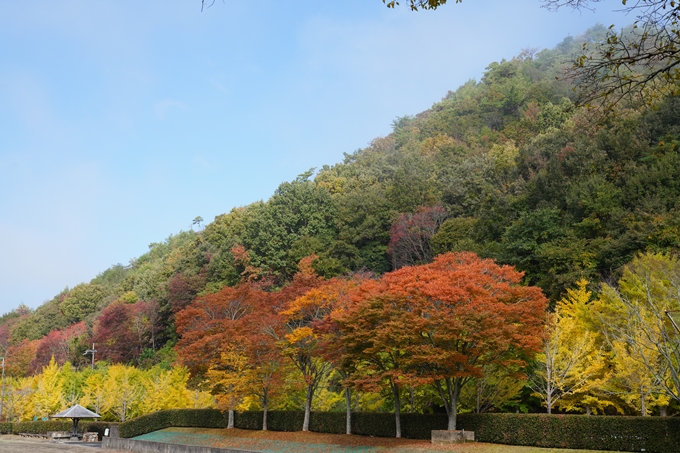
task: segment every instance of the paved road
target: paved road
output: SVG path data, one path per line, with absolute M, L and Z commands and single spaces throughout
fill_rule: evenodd
M 44 440 L 27 440 L 14 436 L 0 436 L 0 453 L 55 453 L 60 452 L 83 453 L 95 453 L 99 452 L 114 453 L 128 453 L 120 450 L 100 450 L 102 444 L 83 444 L 81 441 L 76 444 L 62 443 L 55 443 Z

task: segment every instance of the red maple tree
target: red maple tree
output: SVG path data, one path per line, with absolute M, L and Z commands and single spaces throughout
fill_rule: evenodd
M 431 384 L 437 389 L 449 418 L 448 429 L 456 429 L 457 405 L 461 389 L 471 378 L 481 375 L 483 366 L 493 363 L 521 365 L 540 348 L 543 324 L 547 301 L 540 289 L 520 285 L 523 274 L 508 266 L 502 266 L 469 252 L 440 254 L 431 264 L 408 267 L 386 274 L 378 281 L 365 281 L 352 297 L 352 303 L 332 315 L 342 332 L 341 340 L 348 352 L 345 360 L 366 364 L 357 368 L 354 379 L 357 385 L 367 385 L 387 381 L 393 389 L 396 406 L 399 381 Z
M 259 308 L 270 306 L 271 295 L 246 283 L 235 287 L 224 287 L 216 293 L 199 297 L 188 306 L 176 314 L 176 326 L 180 339 L 177 344 L 176 348 L 181 362 L 189 368 L 193 375 L 204 374 L 213 362 L 217 361 L 223 351 L 223 345 L 228 344 L 230 338 L 238 335 L 240 327 L 239 321 Z

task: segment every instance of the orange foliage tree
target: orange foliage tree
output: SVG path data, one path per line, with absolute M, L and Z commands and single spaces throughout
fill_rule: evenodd
M 272 397 L 280 387 L 282 383 L 281 369 L 282 365 L 282 358 L 279 347 L 273 337 L 266 333 L 268 328 L 267 317 L 260 314 L 249 322 L 243 322 L 249 326 L 249 331 L 238 337 L 233 338 L 222 353 L 220 359 L 213 363 L 208 372 L 208 379 L 214 388 L 218 386 L 229 389 L 228 392 L 216 396 L 220 406 L 232 410 L 247 396 L 256 396 L 263 411 L 263 430 L 269 429 L 267 424 L 269 405 Z
M 295 274 L 292 282 L 275 295 L 278 311 L 281 318 L 280 330 L 270 329 L 277 339 L 284 356 L 289 358 L 302 374 L 306 387 L 304 416 L 302 431 L 308 431 L 313 397 L 320 383 L 328 374 L 330 370 L 330 364 L 324 360 L 319 353 L 318 344 L 318 337 L 312 328 L 312 324 L 319 314 L 312 309 L 313 303 L 308 303 L 305 296 L 323 284 L 323 279 L 318 276 L 312 268 L 312 264 L 316 257 L 312 255 L 301 260 L 299 264 L 299 272 Z
M 29 375 L 30 365 L 36 355 L 41 340 L 32 340 L 25 339 L 22 342 L 9 346 L 6 352 L 6 374 L 13 377 L 24 377 Z
M 344 370 L 338 366 L 335 336 L 337 332 L 328 325 L 327 320 L 330 314 L 342 298 L 357 285 L 353 280 L 334 278 L 309 291 L 291 302 L 281 313 L 286 322 L 289 332 L 284 343 L 284 351 L 294 354 L 294 361 L 305 377 L 307 388 L 305 411 L 306 415 L 306 426 L 311 408 L 311 399 L 320 381 L 333 366 L 345 378 Z M 350 389 L 345 387 L 347 427 L 347 433 L 351 433 Z
M 214 361 L 218 360 L 223 350 L 223 346 L 229 343 L 230 339 L 237 335 L 239 328 L 239 320 L 252 313 L 262 300 L 268 300 L 269 294 L 248 284 L 242 284 L 236 287 L 224 287 L 216 293 L 199 297 L 176 315 L 176 327 L 180 338 L 176 346 L 176 350 L 183 365 L 187 366 L 193 375 L 203 375 Z
M 396 437 L 401 437 L 400 408 L 400 389 L 407 385 L 417 385 L 421 383 L 415 371 L 409 367 L 413 361 L 411 354 L 413 348 L 418 341 L 410 325 L 401 323 L 402 315 L 408 308 L 408 302 L 405 298 L 366 291 L 366 286 L 375 289 L 375 282 L 364 284 L 359 296 L 354 298 L 353 303 L 332 313 L 332 320 L 339 328 L 340 334 L 336 337 L 339 354 L 340 368 L 346 371 L 348 377 L 345 382 L 362 391 L 377 391 L 387 386 L 391 391 L 394 404 L 396 432 Z
M 361 385 L 378 379 L 387 380 L 393 390 L 396 405 L 398 401 L 398 386 L 400 382 L 427 383 L 436 387 L 448 415 L 448 429 L 456 429 L 457 405 L 461 388 L 473 377 L 481 376 L 483 367 L 490 364 L 522 366 L 540 348 L 547 301 L 540 289 L 519 285 L 523 274 L 508 266 L 500 266 L 488 259 L 482 259 L 470 252 L 440 254 L 431 264 L 403 268 L 385 275 L 378 281 L 364 282 L 352 297 L 352 303 L 332 315 L 344 335 L 340 338 L 348 352 L 345 359 L 366 365 L 356 367 L 355 382 Z
M 243 283 L 235 287 L 224 287 L 216 293 L 199 297 L 176 315 L 177 332 L 181 337 L 177 344 L 176 348 L 180 361 L 189 368 L 193 376 L 204 376 L 211 367 L 223 372 L 228 371 L 234 376 L 237 371 L 227 358 L 235 349 L 243 346 L 238 343 L 246 326 L 245 319 L 251 315 L 256 314 L 270 306 L 270 295 L 251 283 Z M 237 394 L 232 394 L 234 390 L 233 383 L 222 389 L 221 384 L 225 379 L 212 379 L 217 389 L 225 391 L 229 394 L 221 398 L 229 412 L 228 427 L 233 427 L 234 416 L 233 411 L 238 401 Z

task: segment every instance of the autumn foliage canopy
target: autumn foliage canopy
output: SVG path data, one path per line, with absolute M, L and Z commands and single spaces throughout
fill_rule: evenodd
M 436 388 L 455 427 L 457 401 L 461 390 L 469 379 L 481 376 L 483 367 L 493 364 L 521 369 L 529 357 L 540 349 L 547 301 L 540 289 L 520 285 L 522 274 L 510 266 L 502 266 L 469 252 L 441 254 L 430 264 L 402 268 L 378 278 L 336 278 L 326 281 L 315 275 L 308 258 L 300 263 L 300 270 L 290 285 L 277 292 L 266 292 L 247 281 L 234 288 L 224 287 L 217 293 L 200 297 L 177 315 L 177 327 L 181 337 L 177 349 L 183 362 L 195 373 L 200 373 L 241 351 L 240 357 L 267 357 L 271 363 L 286 357 L 299 371 L 307 387 L 307 410 L 320 381 L 334 368 L 342 373 L 344 387 L 366 390 L 392 389 L 397 406 L 400 386 L 428 385 Z M 231 368 L 245 377 L 245 367 L 241 364 Z M 246 353 L 256 343 L 258 352 L 254 355 Z M 265 354 L 265 347 L 277 349 Z

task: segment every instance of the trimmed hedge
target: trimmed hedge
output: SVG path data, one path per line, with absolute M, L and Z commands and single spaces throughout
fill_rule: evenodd
M 642 417 L 532 414 L 466 414 L 461 416 L 458 426 L 475 432 L 475 438 L 480 441 L 505 444 L 560 448 L 629 451 L 643 451 L 657 453 L 680 452 L 680 417 Z
M 215 409 L 177 409 L 173 410 L 166 410 L 148 414 L 120 424 L 120 436 L 124 438 L 129 438 L 170 427 L 192 427 L 215 428 L 226 428 L 227 422 L 223 413 Z
M 11 434 L 12 432 L 12 423 L 8 422 L 3 422 L 1 423 L 0 424 L 0 434 Z
M 630 451 L 644 451 L 654 453 L 680 452 L 680 417 L 642 417 L 524 414 L 463 414 L 458 416 L 458 428 L 474 432 L 477 441 L 502 444 L 577 449 Z M 135 419 L 120 425 L 120 437 L 132 437 L 169 427 L 188 427 L 227 428 L 226 414 L 214 409 L 198 410 L 171 410 L 158 412 Z M 395 437 L 395 421 L 393 413 L 352 413 L 352 430 L 354 434 L 381 437 Z M 431 439 L 431 430 L 447 428 L 447 418 L 445 414 L 401 414 L 402 437 L 416 439 Z M 310 420 L 310 431 L 341 434 L 345 432 L 345 412 L 312 412 Z M 268 416 L 268 429 L 275 431 L 300 431 L 304 415 L 303 411 L 269 411 Z M 235 413 L 235 424 L 236 428 L 262 430 L 262 412 Z
M 352 413 L 352 434 L 380 437 L 395 437 L 396 433 L 394 413 Z M 448 417 L 444 414 L 401 414 L 402 437 L 416 439 L 431 439 L 431 429 L 446 429 Z M 312 412 L 310 419 L 310 431 L 344 435 L 346 426 L 345 412 Z M 275 431 L 297 431 L 301 430 L 304 415 L 304 411 L 268 411 L 268 429 Z M 235 413 L 235 428 L 262 430 L 262 412 L 258 411 Z
M 0 434 L 18 434 L 22 433 L 41 434 L 45 434 L 51 431 L 71 431 L 73 424 L 71 420 L 48 420 L 46 421 L 41 420 L 37 421 L 17 422 L 6 422 L 0 423 Z M 97 432 L 101 440 L 105 429 L 118 423 L 91 421 L 81 421 L 79 424 L 79 432 Z
M 274 431 L 297 431 L 301 430 L 304 418 L 304 411 L 268 411 L 268 429 Z M 238 428 L 260 430 L 262 429 L 262 425 L 263 411 L 247 411 L 249 412 L 235 413 L 234 426 Z M 310 420 L 310 430 L 315 431 L 312 427 L 314 422 L 314 412 Z

